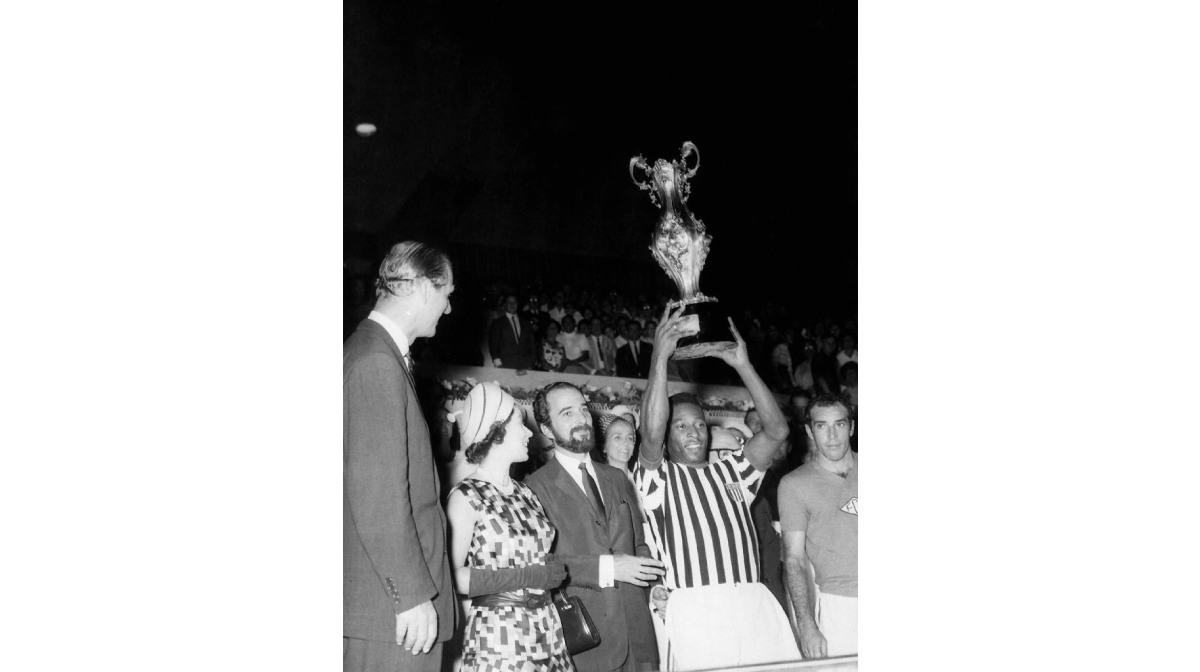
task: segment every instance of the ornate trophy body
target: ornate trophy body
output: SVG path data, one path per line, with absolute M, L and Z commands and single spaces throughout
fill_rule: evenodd
M 659 264 L 680 290 L 681 299 L 669 304 L 672 309 L 684 305 L 683 317 L 687 318 L 691 334 L 679 340 L 672 359 L 691 359 L 705 356 L 715 351 L 735 348 L 736 344 L 728 326 L 727 317 L 715 298 L 704 295 L 699 289 L 699 276 L 706 259 L 711 241 L 703 223 L 692 215 L 686 204 L 690 191 L 688 179 L 695 175 L 699 167 L 699 152 L 692 142 L 684 142 L 678 163 L 659 158 L 651 168 L 642 155 L 630 159 L 630 176 L 640 189 L 650 192 L 651 201 L 661 208 L 660 217 L 652 235 L 650 249 Z M 687 159 L 695 156 L 695 166 L 687 169 Z M 641 180 L 636 171 L 640 171 L 649 179 Z

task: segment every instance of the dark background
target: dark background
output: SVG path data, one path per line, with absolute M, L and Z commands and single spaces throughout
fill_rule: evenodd
M 355 303 L 387 247 L 402 239 L 418 239 L 444 248 L 452 257 L 462 298 L 475 296 L 489 279 L 643 291 L 674 296 L 676 291 L 646 249 L 658 210 L 627 176 L 630 156 L 676 160 L 685 139 L 698 145 L 701 161 L 688 204 L 714 239 L 700 287 L 738 313 L 769 301 L 788 305 L 798 317 L 846 319 L 857 313 L 856 148 L 856 10 L 853 3 L 811 3 L 786 11 L 702 11 L 683 4 L 622 6 L 591 4 L 579 9 L 494 2 L 482 4 L 347 0 L 344 6 L 344 216 L 347 304 Z M 364 121 L 378 126 L 376 135 L 359 138 L 354 127 Z

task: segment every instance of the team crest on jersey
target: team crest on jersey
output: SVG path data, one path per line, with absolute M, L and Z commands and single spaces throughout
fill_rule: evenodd
M 740 483 L 726 483 L 725 487 L 730 498 L 734 501 L 739 503 L 744 501 L 743 491 Z
M 840 509 L 840 510 L 845 512 L 856 516 L 858 515 L 857 506 L 858 497 L 853 497 L 844 504 Z

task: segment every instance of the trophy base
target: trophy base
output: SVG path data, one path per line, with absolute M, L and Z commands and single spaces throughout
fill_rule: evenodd
M 728 316 L 721 306 L 714 300 L 689 303 L 681 315 L 685 318 L 692 317 L 698 326 L 698 332 L 680 339 L 670 359 L 679 360 L 694 359 L 707 356 L 722 350 L 732 350 L 738 346 L 729 328 Z

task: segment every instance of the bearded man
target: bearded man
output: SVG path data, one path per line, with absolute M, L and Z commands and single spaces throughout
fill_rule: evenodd
M 637 495 L 623 471 L 591 460 L 589 454 L 596 444 L 591 415 L 583 393 L 571 383 L 556 382 L 539 391 L 534 402 L 534 416 L 539 429 L 553 444 L 553 458 L 524 481 L 535 492 L 557 533 L 552 552 L 565 563 L 569 576 L 564 586 L 570 594 L 580 597 L 602 637 L 599 646 L 572 657 L 579 672 L 608 672 L 614 670 L 658 670 L 659 660 L 648 604 L 647 586 L 664 574 L 663 563 L 652 557 L 644 536 Z

